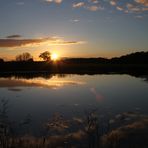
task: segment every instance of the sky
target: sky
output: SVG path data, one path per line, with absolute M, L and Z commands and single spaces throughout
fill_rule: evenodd
M 148 51 L 148 0 L 0 0 L 0 58 L 7 60 L 15 59 L 16 55 L 26 52 L 31 53 L 36 61 L 38 58 L 39 54 L 45 51 L 48 51 L 52 53 L 57 53 L 61 57 L 104 57 L 109 58 L 139 51 Z

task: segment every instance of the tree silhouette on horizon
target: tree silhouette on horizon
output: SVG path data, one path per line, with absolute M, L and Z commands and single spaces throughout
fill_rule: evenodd
M 21 61 L 19 62 L 24 61 L 33 61 L 33 58 L 31 54 L 27 52 L 20 54 L 16 56 L 16 61 Z
M 45 61 L 51 61 L 51 53 L 49 51 L 45 51 L 39 55 L 39 58 L 41 58 Z

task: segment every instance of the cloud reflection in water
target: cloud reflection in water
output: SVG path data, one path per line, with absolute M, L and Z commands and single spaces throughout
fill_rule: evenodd
M 11 78 L 13 79 L 1 78 L 0 81 L 0 88 L 8 88 L 8 90 L 13 91 L 20 91 L 23 90 L 19 87 L 38 87 L 43 88 L 56 89 L 61 88 L 65 86 L 72 85 L 84 85 L 85 83 L 86 82 L 82 82 L 74 80 L 61 80 L 63 79 L 57 80 L 59 79 L 55 77 L 51 79 L 49 79 L 37 78 L 29 80 L 25 79 L 19 79 Z

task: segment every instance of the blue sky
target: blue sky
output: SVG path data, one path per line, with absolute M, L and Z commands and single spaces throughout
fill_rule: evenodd
M 52 53 L 56 52 L 59 56 L 64 57 L 111 57 L 138 51 L 148 51 L 148 0 L 0 0 L 0 57 L 7 59 L 13 59 L 16 55 L 26 51 L 29 52 L 37 59 L 40 52 L 47 50 Z

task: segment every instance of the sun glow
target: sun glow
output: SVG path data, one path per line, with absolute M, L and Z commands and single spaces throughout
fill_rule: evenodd
M 58 60 L 59 56 L 55 53 L 54 52 L 51 56 L 51 60 L 55 61 Z

